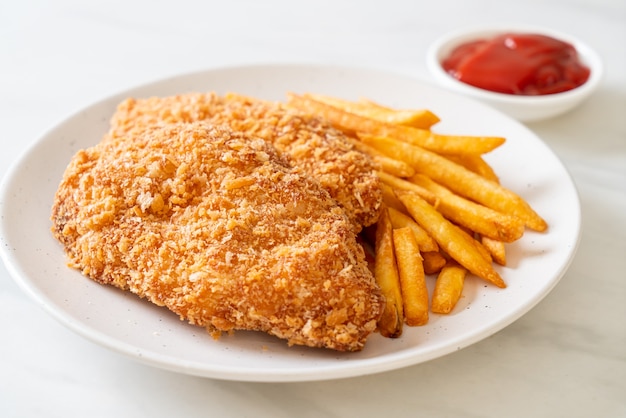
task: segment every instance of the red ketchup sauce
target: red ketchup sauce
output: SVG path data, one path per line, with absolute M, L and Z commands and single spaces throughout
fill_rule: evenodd
M 545 35 L 508 33 L 491 38 L 468 42 L 457 47 L 442 63 L 443 68 L 451 75 L 464 83 L 495 92 L 518 95 L 546 95 L 571 90 L 585 83 L 589 77 L 590 69 L 580 62 L 576 49 L 570 44 Z

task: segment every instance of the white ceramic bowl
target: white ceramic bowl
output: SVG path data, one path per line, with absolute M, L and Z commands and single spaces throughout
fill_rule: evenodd
M 572 109 L 584 100 L 597 88 L 602 77 L 603 67 L 601 59 L 590 47 L 574 37 L 552 30 L 530 26 L 509 25 L 467 28 L 449 33 L 434 41 L 427 52 L 427 67 L 436 80 L 444 87 L 482 101 L 518 120 L 525 122 L 536 121 L 551 118 L 564 113 Z M 578 52 L 580 60 L 590 68 L 590 75 L 588 80 L 582 85 L 572 90 L 554 94 L 534 96 L 525 96 L 492 92 L 462 82 L 449 75 L 443 68 L 441 63 L 455 47 L 466 42 L 479 39 L 489 38 L 504 33 L 534 33 L 550 36 L 572 44 Z

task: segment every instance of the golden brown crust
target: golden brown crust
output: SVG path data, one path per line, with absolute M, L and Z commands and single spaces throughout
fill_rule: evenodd
M 259 137 L 271 143 L 280 153 L 285 155 L 293 166 L 316 179 L 344 209 L 354 226 L 355 232 L 359 232 L 363 226 L 374 224 L 378 218 L 382 202 L 382 193 L 375 171 L 376 167 L 369 157 L 356 149 L 344 135 L 323 121 L 305 115 L 280 103 L 264 101 L 233 94 L 219 96 L 213 93 L 191 93 L 176 96 L 141 99 L 128 99 L 120 104 L 111 121 L 110 138 L 123 138 L 128 132 L 165 123 L 184 123 L 203 121 L 216 125 L 224 124 L 239 132 L 243 132 L 253 137 Z
M 131 291 L 159 305 L 164 305 L 191 323 L 219 331 L 242 329 L 264 331 L 296 344 L 352 351 L 361 349 L 368 335 L 373 331 L 382 306 L 381 295 L 368 267 L 352 226 L 344 212 L 317 182 L 297 171 L 268 142 L 253 139 L 224 127 L 209 128 L 206 124 L 195 123 L 163 126 L 117 136 L 76 154 L 69 165 L 56 195 L 52 213 L 53 233 L 64 244 L 71 264 L 93 279 Z

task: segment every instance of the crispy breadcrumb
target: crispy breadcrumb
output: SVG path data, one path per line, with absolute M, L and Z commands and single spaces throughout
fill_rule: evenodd
M 373 332 L 383 304 L 382 296 L 368 267 L 362 247 L 358 244 L 353 226 L 344 211 L 318 182 L 294 167 L 269 143 L 226 127 L 210 127 L 204 123 L 188 123 L 124 131 L 124 139 L 111 137 L 95 146 L 78 152 L 70 162 L 56 195 L 52 213 L 53 233 L 65 247 L 71 265 L 97 281 L 130 291 L 158 305 L 165 306 L 189 322 L 215 332 L 244 329 L 264 331 L 294 344 L 348 351 L 361 350 L 369 334 Z
M 374 224 L 378 218 L 382 202 L 382 194 L 378 178 L 375 173 L 376 167 L 371 158 L 355 148 L 342 132 L 336 130 L 324 121 L 308 116 L 281 103 L 259 100 L 231 93 L 223 96 L 212 93 L 191 93 L 175 96 L 125 100 L 118 107 L 111 120 L 110 138 L 123 138 L 131 131 L 166 123 L 184 123 L 202 121 L 216 125 L 225 124 L 237 131 L 269 141 L 281 153 L 287 156 L 293 166 L 316 179 L 344 209 L 354 226 L 355 232 L 359 232 L 363 227 Z

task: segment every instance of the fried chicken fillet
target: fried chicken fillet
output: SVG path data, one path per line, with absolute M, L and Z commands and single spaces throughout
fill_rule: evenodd
M 127 99 L 119 105 L 111 120 L 110 138 L 124 137 L 128 132 L 165 123 L 182 123 L 202 121 L 217 125 L 226 124 L 232 129 L 270 142 L 281 154 L 285 155 L 293 166 L 316 179 L 344 209 L 357 232 L 364 227 L 375 223 L 379 216 L 382 200 L 382 195 L 374 164 L 369 157 L 354 148 L 344 134 L 320 119 L 308 116 L 279 102 L 265 101 L 234 94 L 219 96 L 214 93 L 191 93 L 182 95 L 141 99 Z
M 76 154 L 67 168 L 56 195 L 52 211 L 53 233 L 64 246 L 71 266 L 99 282 L 130 291 L 160 306 L 165 306 L 189 323 L 204 327 L 213 333 L 235 330 L 259 330 L 287 340 L 289 344 L 323 347 L 344 351 L 359 351 L 375 328 L 384 301 L 365 260 L 363 248 L 358 244 L 352 224 L 341 207 L 318 182 L 297 170 L 268 142 L 225 127 L 211 127 L 203 123 L 168 125 L 126 133 L 126 138 L 109 139 Z

